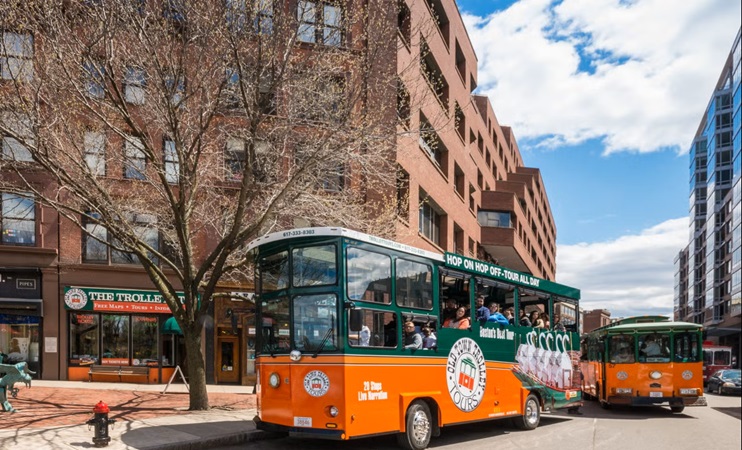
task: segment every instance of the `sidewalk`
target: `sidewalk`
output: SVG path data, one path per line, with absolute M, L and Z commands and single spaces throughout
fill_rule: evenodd
M 93 416 L 92 409 L 101 400 L 110 407 L 109 417 L 118 420 L 109 431 L 111 441 L 106 448 L 114 450 L 133 449 L 165 450 L 206 448 L 221 445 L 233 445 L 268 437 L 268 434 L 256 430 L 252 419 L 256 413 L 256 397 L 251 386 L 208 385 L 210 411 L 187 412 L 189 401 L 185 384 L 172 384 L 163 395 L 164 385 L 33 380 L 31 388 L 16 384 L 20 389 L 17 399 L 9 398 L 17 413 L 0 412 L 0 449 L 85 449 L 94 448 L 92 441 L 93 431 L 84 423 Z

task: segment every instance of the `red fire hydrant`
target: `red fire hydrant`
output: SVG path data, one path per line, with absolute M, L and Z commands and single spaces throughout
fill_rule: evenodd
M 96 447 L 106 447 L 110 441 L 110 437 L 108 431 L 108 427 L 113 424 L 117 420 L 108 418 L 108 414 L 110 411 L 108 406 L 102 400 L 97 403 L 93 409 L 94 417 L 87 421 L 86 423 L 89 427 L 94 425 L 94 433 L 93 442 Z

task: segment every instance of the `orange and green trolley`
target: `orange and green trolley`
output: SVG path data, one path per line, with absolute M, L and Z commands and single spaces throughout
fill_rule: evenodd
M 258 414 L 255 419 L 258 429 L 288 433 L 293 436 L 343 440 L 394 433 L 404 448 L 423 449 L 449 425 L 504 418 L 520 429 L 537 428 L 542 411 L 579 407 L 582 402 L 579 370 L 580 344 L 577 324 L 567 322 L 557 331 L 476 319 L 475 297 L 485 295 L 486 304 L 497 303 L 501 310 L 538 310 L 553 319 L 554 311 L 578 310 L 579 290 L 490 263 L 451 253 L 439 254 L 348 229 L 327 227 L 295 229 L 265 235 L 248 246 L 256 261 L 257 369 Z M 458 308 L 464 308 L 469 326 L 454 329 L 449 323 Z M 423 338 L 424 347 L 416 347 L 411 333 L 402 326 L 410 321 Z
M 592 331 L 583 337 L 581 369 L 583 393 L 586 399 L 594 398 L 605 408 L 615 405 L 644 406 L 669 406 L 674 413 L 681 413 L 686 406 L 706 406 L 706 401 L 703 395 L 702 326 L 694 323 L 674 322 L 663 316 L 640 316 L 626 318 Z

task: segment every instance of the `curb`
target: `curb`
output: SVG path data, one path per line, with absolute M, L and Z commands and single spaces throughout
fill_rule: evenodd
M 283 437 L 280 433 L 274 433 L 257 430 L 252 430 L 241 432 L 228 434 L 207 438 L 203 438 L 186 441 L 176 442 L 148 447 L 142 447 L 142 449 L 151 450 L 203 450 L 201 449 L 221 446 L 229 446 L 238 445 L 251 442 L 272 439 L 277 439 Z

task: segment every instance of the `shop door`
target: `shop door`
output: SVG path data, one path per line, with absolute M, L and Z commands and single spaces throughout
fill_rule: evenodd
M 217 342 L 217 383 L 240 383 L 240 363 L 239 340 L 237 336 L 219 336 Z

